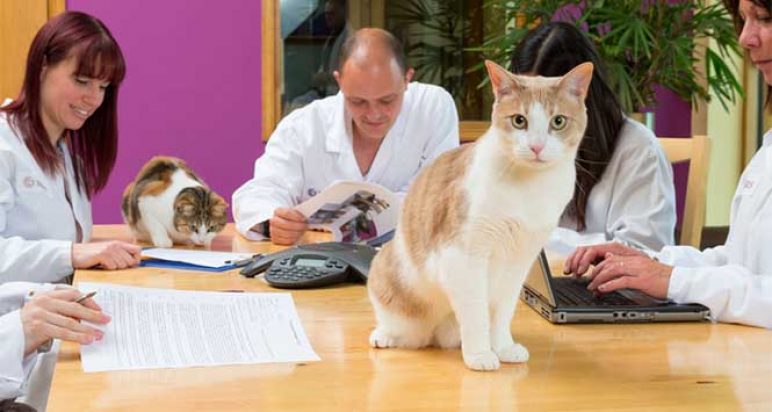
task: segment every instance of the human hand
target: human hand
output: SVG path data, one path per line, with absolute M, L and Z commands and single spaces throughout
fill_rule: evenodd
M 77 303 L 74 301 L 81 295 L 77 289 L 68 288 L 35 294 L 33 298 L 23 306 L 20 312 L 25 341 L 25 357 L 49 340 L 54 338 L 86 344 L 102 339 L 104 333 L 99 330 L 81 323 L 82 320 L 97 324 L 105 324 L 110 321 L 110 317 L 102 312 L 100 307 L 90 298 Z
M 623 256 L 640 256 L 647 257 L 646 254 L 636 249 L 614 242 L 608 243 L 589 246 L 581 246 L 576 248 L 567 258 L 564 263 L 563 270 L 564 274 L 573 274 L 578 277 L 584 275 L 591 265 L 596 265 L 602 261 L 607 254 Z
M 662 299 L 666 299 L 673 267 L 659 262 L 646 256 L 634 255 L 614 255 L 608 252 L 602 262 L 600 262 L 588 276 L 589 280 L 588 289 L 595 292 L 607 293 L 626 288 L 635 289 L 653 297 Z
M 269 220 L 270 234 L 272 242 L 278 245 L 291 245 L 297 242 L 307 229 L 307 218 L 296 209 L 288 208 L 277 208 L 274 212 L 274 216 Z
M 105 241 L 103 242 L 77 243 L 73 243 L 72 250 L 72 266 L 76 269 L 84 269 L 93 267 L 98 265 L 107 270 L 123 269 L 136 266 L 140 263 L 141 257 L 141 248 L 133 244 L 121 241 Z

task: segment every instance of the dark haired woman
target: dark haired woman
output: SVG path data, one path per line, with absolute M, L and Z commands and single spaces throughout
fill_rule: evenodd
M 99 20 L 80 12 L 69 12 L 53 18 L 39 30 L 30 47 L 23 87 L 18 97 L 0 108 L 0 257 L 0 283 L 15 280 L 39 282 L 59 282 L 77 269 L 99 265 L 104 268 L 118 269 L 138 264 L 140 250 L 136 245 L 115 241 L 89 243 L 92 225 L 90 198 L 104 187 L 115 162 L 117 146 L 117 92 L 125 72 L 125 63 L 119 47 L 108 30 Z
M 772 131 L 767 131 L 762 146 L 744 170 L 733 199 L 729 233 L 724 245 L 700 251 L 689 246 L 669 246 L 650 257 L 630 248 L 613 243 L 579 248 L 567 259 L 564 270 L 582 276 L 591 264 L 597 265 L 590 275 L 589 289 L 604 293 L 624 288 L 637 289 L 657 298 L 667 298 L 679 303 L 699 303 L 709 307 L 711 319 L 772 328 L 772 253 L 768 250 L 772 240 Z M 772 0 L 723 0 L 737 24 L 740 45 L 746 50 L 751 62 L 762 74 L 769 90 L 772 85 Z
M 612 241 L 644 250 L 660 250 L 663 246 L 673 244 L 676 218 L 672 169 L 653 133 L 643 125 L 626 117 L 615 95 L 611 90 L 605 78 L 604 65 L 593 45 L 579 29 L 569 23 L 553 22 L 533 28 L 520 43 L 514 52 L 511 63 L 511 72 L 553 77 L 563 75 L 579 64 L 589 61 L 595 65 L 595 71 L 586 100 L 588 119 L 587 131 L 578 151 L 576 164 L 577 180 L 574 195 L 550 241 L 550 248 L 567 254 L 577 246 Z

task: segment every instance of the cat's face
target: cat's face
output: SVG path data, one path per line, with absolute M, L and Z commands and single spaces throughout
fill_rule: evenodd
M 591 63 L 583 63 L 562 77 L 549 78 L 545 77 L 514 75 L 491 61 L 485 61 L 487 66 L 496 99 L 493 108 L 492 123 L 500 138 L 506 156 L 518 167 L 537 169 L 546 168 L 560 161 L 569 160 L 573 163 L 577 149 L 585 131 L 587 121 L 586 108 L 584 102 L 592 76 L 593 67 Z
M 213 238 L 223 229 L 227 222 L 227 216 L 226 212 L 228 205 L 219 195 L 208 189 L 199 186 L 186 188 L 181 191 L 177 196 L 174 203 L 174 226 L 178 232 L 189 235 L 192 242 L 197 245 L 210 245 Z

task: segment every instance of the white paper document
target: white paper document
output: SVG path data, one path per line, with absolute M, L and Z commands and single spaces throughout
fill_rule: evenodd
M 330 232 L 334 241 L 348 243 L 363 243 L 395 229 L 401 206 L 401 199 L 399 195 L 380 185 L 372 182 L 342 181 L 336 181 L 320 193 L 298 205 L 294 207 L 308 218 L 308 228 L 312 230 L 318 230 Z
M 185 291 L 131 287 L 100 283 L 81 282 L 77 285 L 82 292 L 97 291 L 94 299 L 112 319 L 109 324 L 96 326 L 105 332 L 103 340 L 81 347 L 81 361 L 85 372 L 157 368 L 181 368 L 185 367 L 278 362 L 303 362 L 320 360 L 310 344 L 296 311 L 292 297 L 287 293 L 236 293 Z
M 231 265 L 236 261 L 247 259 L 253 256 L 251 253 L 237 253 L 182 249 L 160 248 L 149 248 L 142 250 L 142 256 L 145 257 L 169 261 L 187 263 L 207 267 L 216 268 Z

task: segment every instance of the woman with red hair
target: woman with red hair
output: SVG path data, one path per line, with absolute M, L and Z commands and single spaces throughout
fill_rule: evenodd
M 28 56 L 24 83 L 18 98 L 0 108 L 0 410 L 19 396 L 28 394 L 24 400 L 38 408 L 45 408 L 45 399 L 57 351 L 46 351 L 52 339 L 62 339 L 87 344 L 102 338 L 102 332 L 91 325 L 107 323 L 109 319 L 92 299 L 77 299 L 80 292 L 71 288 L 30 282 L 62 282 L 76 269 L 97 266 L 108 269 L 128 268 L 139 263 L 140 247 L 124 242 L 88 242 L 92 226 L 90 198 L 104 187 L 115 162 L 117 146 L 117 92 L 125 73 L 125 62 L 118 44 L 101 21 L 84 13 L 68 12 L 52 19 L 41 28 L 32 42 Z
M 75 269 L 99 266 L 110 270 L 138 265 L 140 250 L 136 245 L 116 241 L 89 243 L 92 225 L 90 198 L 105 186 L 116 159 L 117 143 L 117 92 L 125 73 L 125 62 L 118 44 L 104 25 L 97 19 L 81 12 L 68 12 L 54 18 L 40 29 L 30 47 L 23 87 L 18 97 L 0 109 L 0 257 L 0 283 L 15 280 L 42 282 L 58 282 L 72 274 Z

